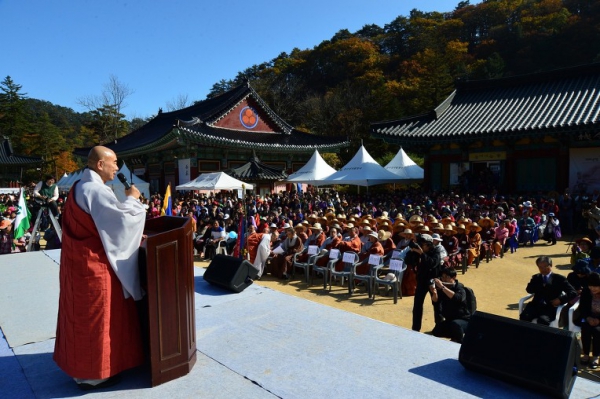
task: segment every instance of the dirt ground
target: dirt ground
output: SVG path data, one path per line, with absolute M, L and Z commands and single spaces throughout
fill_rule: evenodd
M 519 299 L 527 294 L 525 288 L 532 275 L 538 272 L 535 261 L 540 255 L 549 255 L 553 260 L 554 272 L 565 275 L 570 272 L 570 241 L 564 239 L 553 246 L 539 240 L 533 247 L 519 248 L 514 254 L 506 253 L 504 257 L 493 259 L 488 263 L 482 260 L 478 269 L 472 265 L 464 275 L 458 270 L 458 280 L 465 285 L 472 288 L 476 296 L 478 310 L 517 319 Z M 346 287 L 333 286 L 331 292 L 322 289 L 322 280 L 315 279 L 314 285 L 308 286 L 304 281 L 303 271 L 298 269 L 294 279 L 287 281 L 279 280 L 267 275 L 256 283 L 284 293 L 355 313 L 378 320 L 410 329 L 412 322 L 413 297 L 403 297 L 394 305 L 392 296 L 377 296 L 373 299 L 369 299 L 364 288 L 358 290 L 350 297 Z M 423 325 L 422 332 L 430 332 L 434 327 L 433 311 L 428 298 L 424 305 Z M 196 266 L 207 267 L 209 263 L 204 261 L 196 261 Z

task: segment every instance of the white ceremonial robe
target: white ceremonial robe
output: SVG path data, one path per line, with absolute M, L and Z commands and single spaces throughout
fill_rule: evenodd
M 264 234 L 258 246 L 255 260 L 253 264 L 254 267 L 259 270 L 258 277 L 261 277 L 264 271 L 266 261 L 271 251 L 270 247 L 271 239 L 271 234 Z
M 85 169 L 82 178 L 76 186 L 76 201 L 82 210 L 91 215 L 97 228 L 107 256 L 112 268 L 122 284 L 125 298 L 132 296 L 135 301 L 143 297 L 140 283 L 138 265 L 138 253 L 146 217 L 146 212 L 143 205 L 133 197 L 128 197 L 124 202 L 120 202 L 110 187 L 106 186 L 99 175 L 90 169 Z

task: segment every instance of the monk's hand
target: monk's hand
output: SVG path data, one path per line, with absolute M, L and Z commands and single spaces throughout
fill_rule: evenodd
M 131 187 L 130 188 L 125 190 L 125 194 L 129 197 L 132 197 L 138 200 L 141 194 L 140 192 L 135 185 L 131 185 Z

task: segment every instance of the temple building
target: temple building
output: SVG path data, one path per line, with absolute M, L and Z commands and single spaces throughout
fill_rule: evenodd
M 430 189 L 439 190 L 461 185 L 475 191 L 496 187 L 502 192 L 562 191 L 567 188 L 576 191 L 592 191 L 600 188 L 600 63 L 545 72 L 492 80 L 459 82 L 454 92 L 436 108 L 427 113 L 391 121 L 371 123 L 371 135 L 413 151 L 425 154 L 425 185 Z
M 255 182 L 255 191 L 260 194 L 293 187 L 282 181 L 286 176 L 301 168 L 308 160 L 316 149 L 322 153 L 334 153 L 350 144 L 347 138 L 318 136 L 295 129 L 275 113 L 261 98 L 248 82 L 216 97 L 199 102 L 189 107 L 171 112 L 161 112 L 144 126 L 106 146 L 114 150 L 120 160 L 124 160 L 134 173 L 150 183 L 150 192 L 163 193 L 170 182 L 172 188 L 195 178 L 202 173 L 237 169 L 259 158 L 262 164 L 280 172 L 281 179 L 266 178 Z M 80 149 L 75 153 L 86 157 L 87 149 Z
M 23 174 L 25 170 L 33 168 L 41 168 L 44 162 L 42 158 L 38 157 L 33 157 L 15 154 L 10 139 L 4 135 L 0 142 L 0 187 L 7 187 L 18 188 L 22 185 Z

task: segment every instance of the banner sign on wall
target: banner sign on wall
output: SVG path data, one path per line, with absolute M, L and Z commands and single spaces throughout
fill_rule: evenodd
M 179 183 L 180 185 L 188 182 L 191 180 L 190 173 L 191 172 L 190 167 L 190 160 L 189 158 L 187 159 L 179 159 L 178 161 L 179 179 Z
M 569 169 L 569 186 L 573 194 L 580 193 L 591 193 L 595 190 L 600 190 L 600 148 L 571 148 L 569 156 L 570 160 Z

